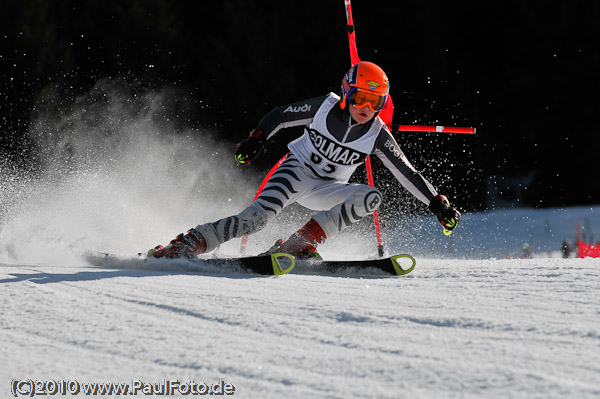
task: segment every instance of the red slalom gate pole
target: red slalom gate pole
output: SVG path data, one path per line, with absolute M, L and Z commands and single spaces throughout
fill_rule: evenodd
M 351 62 L 351 66 L 359 62 L 360 62 L 357 51 L 353 21 L 351 7 L 351 0 L 345 0 L 347 24 L 347 29 L 348 33 L 350 56 Z
M 253 200 L 254 202 L 258 198 L 270 178 L 278 168 L 285 160 L 289 154 L 288 152 L 275 164 L 267 174 L 263 180 Z M 241 252 L 244 253 L 249 238 L 247 235 L 242 237 L 241 244 Z
M 351 6 L 351 0 L 344 0 L 346 12 L 347 26 L 349 45 L 351 66 L 361 61 L 358 56 Z M 384 250 L 378 209 L 377 211 L 376 209 L 373 215 L 379 256 L 382 257 L 384 254 Z M 393 103 L 391 98 L 388 94 L 388 98 L 384 107 L 381 111 L 379 115 L 387 126 L 390 128 L 393 114 Z M 365 165 L 369 186 L 374 187 L 374 182 L 371 165 L 370 156 L 367 156 L 365 160 Z
M 469 134 L 475 134 L 477 129 L 470 127 L 464 127 L 442 126 L 434 126 L 412 125 L 392 125 L 392 131 L 422 132 L 450 133 Z
M 383 257 L 384 255 L 383 241 L 382 238 L 381 229 L 378 210 L 375 210 L 374 214 L 373 214 L 376 233 L 378 252 L 378 256 Z M 372 172 L 370 157 L 368 155 L 365 160 L 365 164 L 367 171 L 368 182 L 370 186 L 374 188 L 374 182 Z

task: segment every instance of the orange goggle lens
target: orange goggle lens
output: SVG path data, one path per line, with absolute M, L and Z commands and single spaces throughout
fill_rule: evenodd
M 349 99 L 350 104 L 351 104 L 357 108 L 362 108 L 368 106 L 373 112 L 377 112 L 382 109 L 385 102 L 385 97 L 367 92 L 361 91 L 357 89 L 351 91 Z

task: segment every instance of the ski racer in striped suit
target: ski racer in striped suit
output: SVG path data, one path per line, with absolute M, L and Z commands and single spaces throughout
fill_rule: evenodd
M 288 144 L 289 155 L 272 176 L 257 199 L 239 214 L 208 223 L 201 224 L 176 238 L 165 247 L 151 253 L 156 257 L 170 257 L 193 256 L 214 250 L 221 244 L 231 239 L 251 234 L 263 229 L 283 208 L 295 202 L 317 212 L 309 221 L 278 248 L 277 252 L 285 252 L 300 257 L 318 257 L 316 246 L 375 211 L 382 203 L 382 195 L 378 190 L 367 185 L 347 183 L 353 172 L 364 162 L 367 155 L 375 154 L 402 185 L 433 212 L 445 229 L 452 230 L 458 225 L 461 215 L 410 163 L 384 123 L 377 115 L 384 105 L 389 93 L 389 80 L 381 68 L 371 62 L 361 62 L 351 67 L 342 80 L 341 97 L 332 93 L 319 97 L 275 108 L 262 118 L 249 137 L 237 144 L 236 161 L 243 165 L 250 163 L 261 151 L 266 142 L 284 128 L 304 125 L 304 135 Z

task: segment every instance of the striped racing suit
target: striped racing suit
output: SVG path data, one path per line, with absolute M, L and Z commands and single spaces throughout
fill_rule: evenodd
M 254 233 L 260 230 L 285 207 L 295 202 L 312 210 L 319 211 L 312 217 L 321 227 L 329 239 L 352 224 L 373 213 L 381 205 L 382 197 L 379 191 L 367 185 L 347 183 L 353 172 L 364 162 L 367 155 L 375 154 L 406 189 L 426 205 L 438 194 L 435 188 L 412 166 L 383 122 L 377 115 L 365 124 L 356 123 L 351 117 L 347 106 L 342 110 L 339 105 L 340 98 L 334 93 L 323 96 L 275 108 L 261 119 L 256 129 L 263 131 L 263 139 L 268 140 L 287 127 L 304 126 L 304 134 L 287 145 L 290 151 L 285 161 L 270 178 L 257 200 L 240 213 L 214 222 L 200 225 L 196 227 L 206 240 L 206 252 L 212 251 L 222 243 L 234 238 Z

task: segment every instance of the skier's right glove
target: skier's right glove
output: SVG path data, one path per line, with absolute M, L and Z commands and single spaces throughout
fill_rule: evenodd
M 442 225 L 444 229 L 447 234 L 457 227 L 461 219 L 461 215 L 459 211 L 455 208 L 450 206 L 448 199 L 443 195 L 438 195 L 432 199 L 429 205 L 430 211 L 435 214 L 438 220 Z
M 249 137 L 236 144 L 236 149 L 235 158 L 238 163 L 242 165 L 247 165 L 259 155 L 262 149 L 264 140 L 262 130 L 253 130 L 249 136 Z

